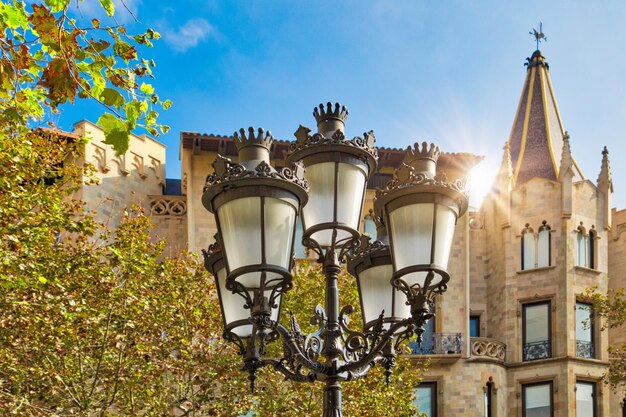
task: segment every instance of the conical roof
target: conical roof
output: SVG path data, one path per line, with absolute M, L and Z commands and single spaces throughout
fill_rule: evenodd
M 543 178 L 555 181 L 559 178 L 559 164 L 562 154 L 565 134 L 548 71 L 549 66 L 541 52 L 537 49 L 527 61 L 527 73 L 521 97 L 511 132 L 508 142 L 513 170 L 513 185 L 520 185 L 535 177 Z M 574 160 L 574 180 L 580 180 L 584 178 Z

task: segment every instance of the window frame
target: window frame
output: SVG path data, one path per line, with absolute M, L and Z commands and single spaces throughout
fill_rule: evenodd
M 577 379 L 575 385 L 575 407 L 576 417 L 578 417 L 578 399 L 576 395 L 576 391 L 578 390 L 578 385 L 581 384 L 592 385 L 592 410 L 593 412 L 592 417 L 598 417 L 598 387 L 596 382 L 588 380 L 582 379 Z
M 598 233 L 593 224 L 588 232 L 581 222 L 576 231 L 576 261 L 575 266 L 597 270 L 597 247 Z M 582 264 L 580 257 L 582 250 Z
M 431 389 L 430 395 L 431 417 L 436 417 L 439 415 L 438 404 L 438 381 L 423 381 L 416 387 L 416 391 L 419 390 L 420 386 L 425 387 L 430 387 Z M 420 410 L 419 409 L 420 413 L 424 413 L 424 410 Z
M 469 334 L 470 338 L 473 337 L 481 337 L 480 334 L 481 334 L 480 329 L 481 320 L 479 319 L 481 318 L 480 314 L 470 314 L 469 321 L 470 327 L 469 325 L 470 330 Z M 476 321 L 476 326 L 477 334 L 474 336 L 472 336 L 471 331 L 472 327 L 471 323 L 474 318 Z
M 521 233 L 521 270 L 528 270 L 535 269 L 537 264 L 536 253 L 536 240 L 534 230 L 530 227 L 529 223 L 526 223 L 524 228 Z M 526 238 L 532 239 L 533 255 L 532 262 L 529 262 L 533 265 L 526 268 L 526 249 L 525 251 L 526 243 Z
M 489 379 L 486 383 L 484 388 L 485 394 L 484 399 L 485 397 L 485 417 L 495 417 L 494 408 L 494 396 L 496 389 L 495 390 L 495 384 L 490 376 Z
M 578 320 L 576 316 L 579 309 L 579 305 L 583 305 L 587 307 L 589 312 L 590 333 L 591 355 L 590 357 L 582 356 L 578 356 L 578 344 L 579 340 L 577 330 L 575 333 L 575 344 L 576 342 L 575 356 L 578 358 L 592 359 L 596 359 L 597 350 L 596 347 L 595 314 L 594 316 L 593 304 L 585 301 L 576 300 L 575 307 L 575 315 L 576 331 L 578 327 Z
M 550 417 L 554 417 L 554 396 L 553 383 L 552 379 L 547 381 L 542 381 L 522 384 L 521 387 L 522 394 L 521 395 L 521 403 L 522 417 L 527 417 L 526 411 L 526 388 L 529 387 L 544 385 L 548 385 L 550 393 L 549 397 L 550 399 Z
M 552 342 L 552 299 L 546 299 L 545 300 L 528 302 L 522 303 L 521 307 L 522 311 L 522 348 L 521 352 L 522 356 L 522 362 L 531 362 L 537 360 L 547 359 L 552 358 L 552 353 L 553 349 Z M 544 358 L 530 359 L 526 359 L 524 352 L 525 347 L 527 343 L 526 340 L 526 331 L 527 327 L 526 312 L 526 307 L 541 305 L 546 303 L 547 307 L 547 311 L 548 315 L 547 319 L 548 331 L 548 356 Z
M 551 231 L 552 231 L 551 227 L 546 223 L 548 222 L 544 220 L 538 230 L 537 237 L 536 245 L 535 264 L 535 268 L 543 268 L 551 266 L 552 252 Z M 547 265 L 539 265 L 540 251 L 540 242 L 541 236 L 543 232 L 547 232 L 547 243 L 548 249 L 547 258 L 548 262 Z

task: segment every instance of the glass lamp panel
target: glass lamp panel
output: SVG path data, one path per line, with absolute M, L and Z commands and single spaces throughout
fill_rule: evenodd
M 360 294 L 362 301 L 364 322 L 367 323 L 378 318 L 384 309 L 385 317 L 390 317 L 392 313 L 392 294 L 393 288 L 390 283 L 393 271 L 392 265 L 388 264 L 386 265 L 381 265 L 368 268 L 362 271 L 358 274 Z
M 535 268 L 535 242 L 533 234 L 531 232 L 527 232 L 522 235 L 523 243 L 523 269 L 526 270 Z
M 221 268 L 217 273 L 217 279 L 219 288 L 225 323 L 225 325 L 241 320 L 248 320 L 250 314 L 250 310 L 243 307 L 245 303 L 244 298 L 226 289 L 226 281 L 227 275 L 226 268 Z M 244 325 L 233 329 L 233 332 L 240 337 L 249 337 L 252 332 L 252 325 Z
M 537 267 L 545 267 L 550 265 L 550 240 L 549 236 L 550 230 L 546 228 L 539 231 L 538 238 L 538 251 Z
M 334 208 L 335 162 L 325 162 L 311 165 L 306 167 L 306 176 L 309 186 L 309 198 L 308 203 L 302 208 L 304 224 L 308 228 L 322 223 L 333 222 Z M 311 237 L 324 246 L 330 246 L 332 233 L 329 231 L 317 232 Z
M 525 343 L 541 342 L 549 340 L 549 303 L 525 306 L 525 317 L 526 321 L 525 326 Z
M 356 165 L 345 163 L 338 163 L 337 220 L 338 222 L 346 225 L 355 230 L 359 230 L 360 217 L 363 200 L 366 181 L 366 175 L 367 169 L 363 166 Z M 346 233 L 344 237 L 350 236 Z
M 407 303 L 407 297 L 401 290 L 393 289 L 393 294 L 394 298 L 393 303 L 393 312 L 392 316 L 398 318 L 402 319 L 411 317 L 410 307 Z
M 434 264 L 447 269 L 452 244 L 456 221 L 456 215 L 448 206 L 437 205 L 437 212 L 435 230 L 436 235 L 435 240 Z
M 281 266 L 288 270 L 291 262 L 291 258 L 293 247 L 293 237 L 296 218 L 296 210 L 291 204 L 279 199 L 265 197 L 264 221 L 266 245 L 265 243 L 266 261 L 268 264 Z M 245 247 L 240 249 L 245 251 Z
M 218 218 L 220 223 L 221 233 L 229 271 L 248 265 L 261 264 L 261 197 L 246 197 L 227 202 L 218 209 Z M 247 286 L 259 287 L 260 273 L 252 273 L 241 276 L 238 281 Z
M 408 266 L 421 265 L 430 265 L 433 227 L 433 221 L 434 203 L 420 203 L 400 207 L 389 213 L 389 224 L 394 264 L 394 270 L 398 271 Z M 423 284 L 428 272 L 413 272 L 402 277 L 409 285 L 418 284 Z M 441 281 L 440 277 L 436 275 L 435 280 Z

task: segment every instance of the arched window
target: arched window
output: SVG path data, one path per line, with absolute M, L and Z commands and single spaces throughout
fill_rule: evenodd
M 576 266 L 586 266 L 586 243 L 587 239 L 586 238 L 585 229 L 580 225 L 577 230 L 576 242 L 577 248 L 577 257 Z
M 589 232 L 587 246 L 587 267 L 594 269 L 596 266 L 596 250 L 597 233 L 593 225 Z
M 522 266 L 522 270 L 532 269 L 535 268 L 535 238 L 534 233 L 532 228 L 530 228 L 528 222 L 522 232 L 522 243 L 521 250 Z
M 494 417 L 493 411 L 494 407 L 493 403 L 494 387 L 493 377 L 489 377 L 489 379 L 484 388 L 485 396 L 484 400 L 485 406 L 485 417 Z
M 542 225 L 539 229 L 538 237 L 537 242 L 537 266 L 538 268 L 550 266 L 551 262 L 551 230 L 550 226 L 546 224 L 546 221 L 543 221 Z
M 374 241 L 377 239 L 377 228 L 374 219 L 373 211 L 374 210 L 370 209 L 369 214 L 364 217 L 363 221 L 364 225 L 363 226 L 363 230 L 364 234 L 368 236 Z
M 593 224 L 587 233 L 581 221 L 579 228 L 577 228 L 576 243 L 577 252 L 576 265 L 578 266 L 595 269 L 597 264 L 596 257 L 596 252 L 597 232 Z

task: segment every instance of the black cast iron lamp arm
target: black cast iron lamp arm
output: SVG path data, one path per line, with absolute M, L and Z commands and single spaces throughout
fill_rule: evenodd
M 218 155 L 213 165 L 215 171 L 207 179 L 202 200 L 205 207 L 214 214 L 218 231 L 215 242 L 205 253 L 205 267 L 215 277 L 224 325 L 224 338 L 238 346 L 253 391 L 259 367 L 270 366 L 294 382 L 324 382 L 324 417 L 341 417 L 341 382 L 362 378 L 377 364 L 384 366 L 387 384 L 394 368 L 399 345 L 415 335 L 420 339 L 425 324 L 433 315 L 430 311 L 435 295 L 445 292 L 450 277 L 446 269 L 456 221 L 467 209 L 467 199 L 463 179 L 448 181 L 438 170 L 439 149 L 433 145 L 417 145 L 407 150 L 404 161 L 385 188 L 377 193 L 374 210 L 378 228 L 379 241 L 373 242 L 358 232 L 367 180 L 376 169 L 377 153 L 373 132 L 348 140 L 343 132 L 348 110 L 339 104 L 328 103 L 314 110 L 318 132 L 312 135 L 310 129 L 300 126 L 287 154 L 287 168 L 276 170 L 269 164 L 273 137 L 262 129 L 242 129 L 233 135 L 240 155 L 238 164 Z M 312 321 L 319 329 L 309 334 L 303 334 L 294 315 L 290 317 L 290 330 L 280 323 L 282 296 L 292 288 L 293 248 L 298 217 L 303 223 L 303 244 L 318 255 L 325 281 L 324 307 L 317 306 Z M 363 321 L 363 331 L 350 330 L 348 316 L 354 311 L 350 305 L 340 309 L 338 276 L 347 257 L 349 273 L 357 277 Z M 266 358 L 265 345 L 279 339 L 283 344 L 283 355 L 281 359 Z

